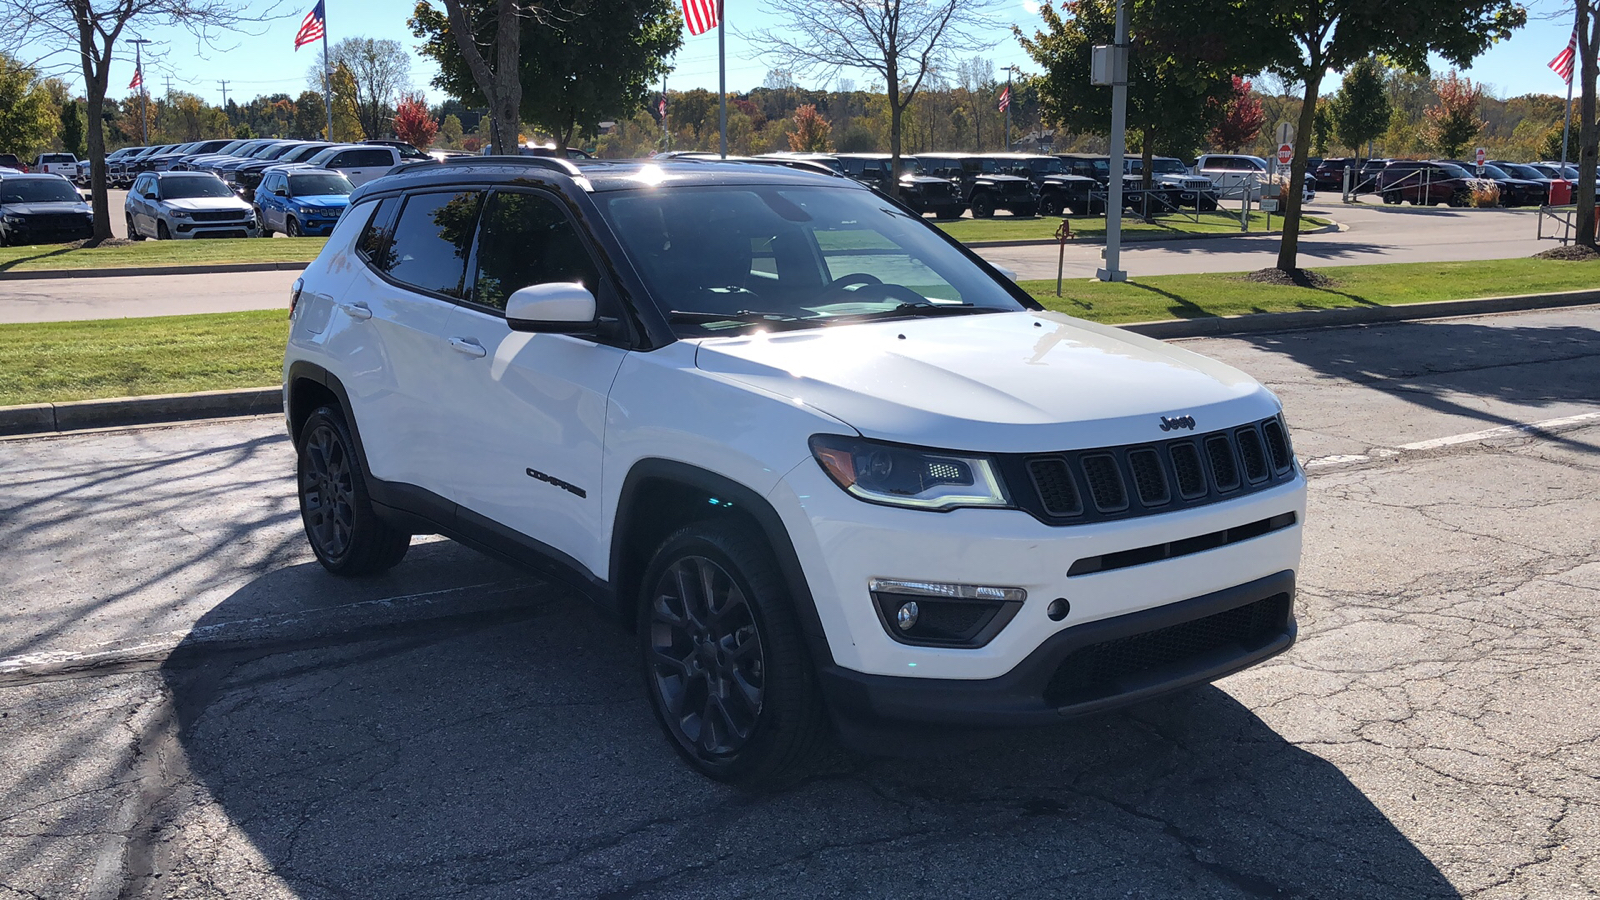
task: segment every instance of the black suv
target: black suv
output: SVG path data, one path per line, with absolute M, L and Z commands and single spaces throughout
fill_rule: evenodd
M 923 172 L 920 160 L 916 157 L 902 156 L 899 183 L 899 201 L 920 214 L 932 213 L 935 218 L 959 218 L 967 208 L 958 185 L 949 179 L 930 176 Z M 882 193 L 888 194 L 892 161 L 890 154 L 864 153 L 835 154 L 842 170 L 847 176 Z
M 949 179 L 957 185 L 974 218 L 988 218 L 998 209 L 1008 210 L 1015 216 L 1034 216 L 1038 213 L 1039 199 L 1030 179 L 1002 173 L 1000 163 L 993 157 L 968 154 L 918 154 L 918 159 L 926 173 L 935 177 Z
M 1038 213 L 1045 216 L 1102 214 L 1105 210 L 1105 195 L 1098 180 L 1088 175 L 1070 173 L 1064 161 L 1055 156 L 1024 154 L 997 154 L 992 157 L 999 164 L 1001 173 L 1027 178 L 1032 182 L 1039 197 Z
M 85 203 L 71 182 L 60 175 L 7 175 L 0 176 L 0 246 L 37 243 L 66 242 L 87 239 L 93 235 L 93 218 L 91 206 Z
M 1159 213 L 1166 207 L 1176 208 L 1182 205 L 1181 192 L 1159 182 L 1156 177 L 1159 171 L 1153 174 L 1152 186 L 1148 193 L 1143 189 L 1143 175 L 1124 174 L 1122 188 L 1122 204 L 1125 209 L 1143 211 L 1147 209 L 1146 193 L 1161 199 L 1150 201 L 1148 212 Z M 1097 181 L 1102 190 L 1108 190 L 1110 179 L 1110 161 L 1107 155 L 1081 154 L 1059 154 L 1067 172 L 1092 178 Z M 1131 167 L 1132 157 L 1125 157 L 1124 167 Z M 1101 200 L 1102 211 L 1106 201 Z
M 1452 164 L 1459 166 L 1478 178 L 1494 182 L 1499 189 L 1499 205 L 1503 207 L 1534 206 L 1543 205 L 1548 202 L 1549 186 L 1545 181 L 1525 178 L 1515 174 L 1493 163 L 1487 163 L 1480 168 L 1476 162 L 1449 160 Z

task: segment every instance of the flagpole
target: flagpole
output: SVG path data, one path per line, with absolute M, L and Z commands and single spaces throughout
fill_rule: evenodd
M 1013 67 L 1007 67 L 1007 75 L 1005 121 L 1005 149 L 1008 154 L 1012 149 L 1011 136 L 1011 117 L 1010 108 L 1011 102 L 1010 91 L 1012 84 L 1012 79 Z
M 718 10 L 718 45 L 719 89 L 720 157 L 727 159 L 727 120 L 726 97 L 725 36 L 725 7 L 724 0 L 717 0 Z
M 329 68 L 329 59 L 326 6 L 324 1 L 323 6 L 323 31 L 322 38 L 324 54 L 324 71 L 325 103 L 327 130 L 327 139 L 329 143 L 333 141 L 332 131 L 333 115 L 331 97 L 331 74 Z

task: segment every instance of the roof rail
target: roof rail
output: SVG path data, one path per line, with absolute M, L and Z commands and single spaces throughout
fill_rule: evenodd
M 453 157 L 442 160 L 414 160 L 395 167 L 387 174 L 393 175 L 427 167 L 455 167 L 476 165 L 488 163 L 497 165 L 518 164 L 553 170 L 572 177 L 582 177 L 582 171 L 569 160 L 553 157 L 490 155 L 492 156 L 475 156 Z

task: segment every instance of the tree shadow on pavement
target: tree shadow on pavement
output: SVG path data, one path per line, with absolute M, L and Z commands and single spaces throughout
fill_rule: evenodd
M 1234 338 L 1293 361 L 1334 382 L 1345 382 L 1385 394 L 1433 412 L 1464 418 L 1492 427 L 1524 424 L 1528 408 L 1600 403 L 1600 330 L 1572 325 L 1498 325 L 1469 321 L 1438 320 L 1304 331 L 1243 335 Z M 1548 438 L 1584 454 L 1593 454 L 1593 447 L 1552 435 Z
M 177 714 L 187 788 L 173 794 L 202 812 L 166 809 L 151 839 L 164 890 L 179 894 L 190 878 L 227 893 L 296 893 L 301 896 L 870 897 L 1459 897 L 1434 866 L 1335 766 L 1287 741 L 1224 691 L 1209 686 L 1119 713 L 1045 730 L 985 735 L 964 751 L 917 759 L 870 759 L 841 752 L 810 779 L 784 793 L 752 796 L 690 773 L 669 748 L 645 703 L 629 635 L 561 590 L 531 589 L 521 608 L 274 648 L 175 654 L 162 670 Z

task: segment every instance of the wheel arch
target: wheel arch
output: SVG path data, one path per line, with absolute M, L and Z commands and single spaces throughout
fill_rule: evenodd
M 618 615 L 629 628 L 633 624 L 643 576 L 653 552 L 671 532 L 685 525 L 727 517 L 741 521 L 758 530 L 771 551 L 788 590 L 814 660 L 820 666 L 834 663 L 809 586 L 784 522 L 769 502 L 754 490 L 720 474 L 690 464 L 658 458 L 646 458 L 635 463 L 624 480 L 613 521 L 609 581 L 614 590 Z
M 330 404 L 341 408 L 364 470 L 366 466 L 366 458 L 358 423 L 347 390 L 337 377 L 318 364 L 298 359 L 290 365 L 285 381 L 285 408 L 287 425 L 292 442 L 298 445 L 301 430 L 309 417 L 319 407 Z

